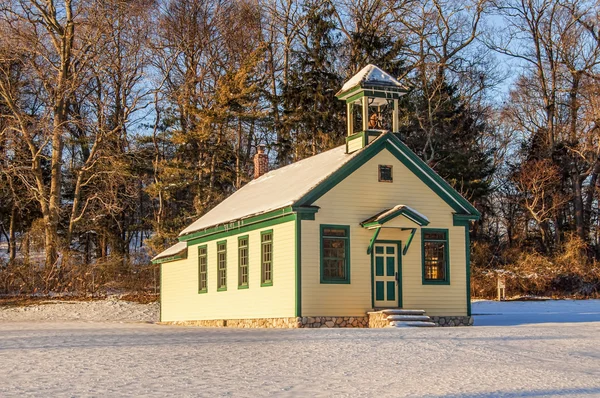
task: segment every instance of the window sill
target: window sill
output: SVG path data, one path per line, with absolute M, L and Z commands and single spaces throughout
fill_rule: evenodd
M 422 283 L 424 285 L 450 285 L 450 281 L 446 280 L 423 280 Z
M 348 280 L 325 280 L 321 279 L 320 282 L 322 284 L 349 284 L 352 283 Z
M 238 290 L 247 289 L 250 287 L 247 285 L 240 285 L 239 287 L 238 285 Z
M 205 294 L 209 292 L 206 290 L 200 290 L 199 289 L 198 294 Z
M 261 287 L 268 287 L 273 286 L 273 282 L 271 281 L 272 282 L 261 283 Z
M 226 291 L 227 291 L 227 287 L 223 287 L 221 288 L 217 288 L 217 292 Z

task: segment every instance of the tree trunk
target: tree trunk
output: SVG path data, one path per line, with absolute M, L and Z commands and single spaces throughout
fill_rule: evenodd
M 8 252 L 9 258 L 8 263 L 11 264 L 14 262 L 16 255 L 16 224 L 17 210 L 15 205 L 13 204 L 11 211 L 11 214 L 9 226 L 9 233 Z

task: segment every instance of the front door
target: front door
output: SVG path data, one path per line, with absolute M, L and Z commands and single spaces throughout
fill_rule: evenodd
M 374 244 L 372 261 L 373 271 L 373 303 L 375 308 L 380 308 L 401 307 L 401 270 L 400 265 L 401 263 L 400 242 L 379 241 Z

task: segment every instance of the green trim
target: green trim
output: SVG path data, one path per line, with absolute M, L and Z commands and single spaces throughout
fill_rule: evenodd
M 207 245 L 200 245 L 202 246 L 198 246 L 197 250 L 198 256 L 197 254 L 198 264 L 198 294 L 203 294 L 208 292 L 208 249 Z M 199 252 L 203 247 L 206 251 L 205 258 L 206 256 L 206 285 L 205 289 L 199 289 L 200 285 L 200 266 L 199 262 L 200 256 Z
M 351 284 L 350 271 L 350 263 L 351 265 L 350 254 L 351 241 L 350 232 L 350 225 L 345 225 L 321 224 L 320 227 L 320 284 Z M 324 278 L 324 238 L 323 231 L 327 228 L 342 229 L 346 231 L 346 235 L 345 256 L 345 279 L 330 279 L 328 280 Z
M 261 247 L 261 256 L 260 260 L 261 266 L 261 287 L 273 286 L 274 272 L 274 237 L 273 230 L 271 229 L 269 230 L 261 231 L 260 235 L 262 240 L 260 241 Z M 263 258 L 264 258 L 263 245 L 267 242 L 263 242 L 263 235 L 267 234 L 271 234 L 271 279 L 265 282 L 263 278 L 264 276 L 264 267 Z M 296 215 L 292 215 L 295 220 Z
M 221 237 L 220 233 L 231 233 L 223 236 L 228 236 L 243 233 L 242 229 L 251 225 L 278 218 L 288 215 L 294 212 L 294 209 L 291 205 L 283 208 L 252 216 L 238 220 L 234 220 L 223 225 L 208 228 L 203 230 L 190 233 L 179 237 L 179 241 L 185 241 L 189 242 L 193 240 L 193 244 L 198 243 L 197 240 L 212 235 L 220 235 L 207 240 L 217 239 Z M 187 243 L 189 247 L 191 244 Z M 257 227 L 252 229 L 257 229 Z
M 389 134 L 390 138 L 389 143 L 385 147 L 399 149 L 391 152 L 406 157 L 406 161 L 401 160 L 406 166 L 459 213 L 472 215 L 474 219 L 478 219 L 480 215 L 479 211 L 468 201 L 461 195 L 446 181 L 440 176 L 420 158 L 413 152 L 394 134 Z
M 374 244 L 380 232 L 381 227 L 377 227 L 370 241 L 369 245 L 367 249 L 367 253 L 368 255 L 371 254 L 373 247 Z
M 398 240 L 377 240 L 373 245 L 382 244 L 397 244 L 397 249 L 396 254 L 397 258 L 398 280 L 398 291 L 396 292 L 398 297 L 398 307 L 402 309 L 403 303 L 403 297 L 402 274 L 402 242 Z M 375 261 L 374 263 L 375 254 L 372 250 L 371 257 L 371 279 L 372 301 L 372 307 L 375 308 L 375 295 L 374 286 L 375 282 L 374 277 L 374 273 Z
M 295 249 L 296 250 L 295 255 L 296 260 L 295 263 L 295 269 L 296 271 L 295 275 L 296 289 L 295 312 L 295 317 L 301 317 L 302 307 L 302 291 L 301 268 L 301 225 L 302 219 L 303 219 L 299 213 L 297 218 L 296 218 Z
M 466 285 L 467 307 L 467 315 L 471 317 L 471 277 L 470 254 L 471 250 L 470 239 L 470 234 L 469 227 L 467 224 L 465 227 L 465 239 L 466 261 Z
M 415 223 L 420 226 L 427 226 L 429 223 L 429 221 L 420 215 L 416 213 L 412 210 L 406 207 L 394 211 L 380 220 L 376 221 L 368 222 L 364 222 L 360 225 L 365 228 L 380 227 L 384 224 L 401 215 L 407 218 Z
M 450 285 L 450 257 L 449 244 L 450 238 L 448 229 L 438 228 L 421 228 L 421 237 L 422 271 L 422 285 Z M 424 234 L 428 232 L 440 232 L 444 233 L 446 237 L 445 241 L 445 256 L 446 260 L 445 269 L 445 280 L 429 280 L 425 279 L 425 243 Z
M 268 220 L 258 223 L 241 227 L 237 229 L 231 230 L 208 236 L 202 237 L 187 241 L 188 247 L 193 245 L 231 236 L 273 226 L 295 220 L 296 214 L 292 213 L 284 216 L 273 219 Z
M 188 250 L 189 249 L 185 248 L 176 254 L 171 256 L 159 258 L 151 261 L 153 265 L 154 264 L 160 264 L 179 260 L 188 258 Z
M 217 241 L 216 244 L 217 248 L 216 252 L 217 256 L 217 292 L 224 291 L 228 290 L 227 289 L 227 243 L 226 239 L 221 241 Z M 224 270 L 225 276 L 225 285 L 220 287 L 219 288 L 220 280 L 219 256 L 220 250 L 219 252 L 219 245 L 223 244 L 225 245 L 225 246 L 225 250 L 221 252 L 223 253 L 224 251 L 225 257 L 225 266 Z
M 340 93 L 338 99 L 345 101 L 347 103 L 353 102 L 363 97 L 372 97 L 390 99 L 398 99 L 405 94 L 405 91 L 388 87 L 375 88 L 371 88 L 359 87 L 356 93 L 352 95 L 353 91 L 349 90 L 344 93 Z
M 362 90 L 362 88 L 359 83 L 358 85 L 355 86 L 349 89 L 344 92 L 338 92 L 340 93 L 336 94 L 336 98 L 343 100 L 342 96 L 343 97 L 344 97 L 351 93 L 358 92 L 356 91 Z
M 364 164 L 384 149 L 389 151 L 403 164 L 408 168 L 431 189 L 451 207 L 458 213 L 463 214 L 471 214 L 479 218 L 479 212 L 453 188 L 407 147 L 392 133 L 388 132 L 363 149 L 360 153 L 333 173 L 327 178 L 297 201 L 298 204 L 305 205 L 311 205 L 322 196 Z
M 347 103 L 351 103 L 366 96 L 366 97 L 377 98 L 381 98 L 393 100 L 394 99 L 398 99 L 403 95 L 398 92 L 395 92 L 379 90 L 366 89 L 363 91 L 345 98 L 344 101 Z
M 457 214 L 453 214 L 453 225 L 456 226 L 469 226 L 471 221 L 475 221 L 479 219 L 480 218 L 473 215 Z
M 411 230 L 411 234 L 410 234 L 408 239 L 404 247 L 403 251 L 403 255 L 406 255 L 409 248 L 416 233 L 417 229 L 418 228 L 401 228 L 401 230 Z
M 159 321 L 162 322 L 163 320 L 163 272 L 163 268 L 161 263 L 159 266 L 159 286 L 160 290 L 159 303 Z
M 292 206 L 293 211 L 303 220 L 315 220 L 315 214 L 321 209 L 317 206 L 307 206 L 303 207 L 299 206 Z
M 250 245 L 249 239 L 249 235 L 238 236 L 238 289 L 248 289 L 249 287 L 250 271 L 249 267 L 250 261 L 250 253 L 249 249 Z M 246 284 L 241 284 L 241 269 L 240 258 L 241 260 L 240 253 L 240 240 L 245 239 L 247 240 L 246 249 L 246 253 L 247 259 L 246 257 L 247 265 L 246 263 L 247 272 L 247 276 L 248 280 L 247 280 Z

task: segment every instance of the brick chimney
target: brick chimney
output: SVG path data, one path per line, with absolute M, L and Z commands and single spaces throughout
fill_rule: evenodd
M 254 179 L 258 178 L 268 172 L 268 155 L 264 153 L 265 146 L 261 144 L 257 147 L 257 152 L 254 157 Z

